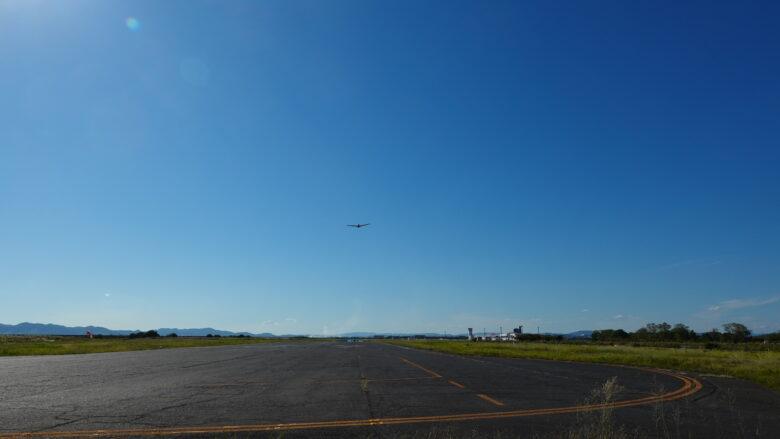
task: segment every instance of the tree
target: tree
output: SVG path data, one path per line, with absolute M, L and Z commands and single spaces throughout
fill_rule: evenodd
M 702 341 L 711 342 L 717 342 L 721 340 L 722 336 L 722 335 L 718 330 L 717 328 L 712 328 L 709 332 L 703 333 L 701 336 Z
M 155 330 L 148 330 L 150 331 L 142 332 L 137 332 L 129 334 L 129 338 L 153 338 L 160 337 L 159 333 Z
M 763 335 L 761 338 L 766 341 L 780 341 L 780 331 L 776 331 L 778 332 Z
M 679 323 L 674 325 L 670 332 L 673 338 L 678 341 L 687 340 L 691 339 L 691 331 L 689 327 L 683 324 Z
M 640 328 L 632 334 L 632 338 L 636 339 L 637 340 L 648 340 L 652 337 L 647 327 L 642 327 L 644 328 Z
M 648 333 L 652 334 L 656 334 L 659 331 L 658 326 L 656 323 L 648 323 L 647 325 L 646 323 L 645 329 Z
M 667 340 L 672 338 L 671 329 L 671 325 L 665 322 L 659 324 L 653 323 L 648 323 L 645 328 L 648 334 L 648 339 L 659 340 Z
M 613 337 L 619 339 L 627 339 L 629 336 L 629 334 L 625 331 L 622 329 L 617 329 L 614 333 Z
M 672 339 L 673 335 L 671 332 L 671 328 L 672 328 L 670 324 L 666 322 L 662 323 L 658 325 L 659 330 L 658 334 L 660 339 L 664 340 L 668 340 Z
M 723 325 L 724 331 L 729 341 L 737 342 L 741 342 L 746 341 L 749 336 L 751 335 L 752 331 L 748 329 L 745 325 L 735 322 L 731 322 Z
M 629 337 L 628 333 L 622 329 L 616 329 L 618 330 L 610 329 L 607 329 L 599 331 L 593 331 L 591 335 L 592 340 L 597 341 L 606 341 L 620 339 L 625 339 Z

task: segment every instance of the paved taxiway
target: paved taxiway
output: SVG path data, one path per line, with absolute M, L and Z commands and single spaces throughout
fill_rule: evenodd
M 296 342 L 80 355 L 0 358 L 0 439 L 103 436 L 180 437 L 275 437 L 283 431 L 285 437 L 408 437 L 437 431 L 466 436 L 478 432 L 481 437 L 528 437 L 565 430 L 589 417 L 582 411 L 602 408 L 587 401 L 593 389 L 614 375 L 623 388 L 615 413 L 617 422 L 651 437 L 731 438 L 736 437 L 780 437 L 780 394 L 741 380 L 591 364 L 515 359 L 462 357 L 374 343 Z M 666 421 L 658 426 L 661 415 Z

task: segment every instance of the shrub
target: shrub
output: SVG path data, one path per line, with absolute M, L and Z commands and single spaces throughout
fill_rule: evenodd
M 129 334 L 129 338 L 133 339 L 136 338 L 155 338 L 160 337 L 159 333 L 157 331 L 153 330 L 148 330 L 150 331 L 142 332 L 137 332 Z

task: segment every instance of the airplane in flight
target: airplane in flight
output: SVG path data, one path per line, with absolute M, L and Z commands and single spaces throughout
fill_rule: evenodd
M 359 228 L 364 227 L 370 225 L 370 223 L 365 223 L 367 224 L 349 224 L 346 226 L 350 227 Z

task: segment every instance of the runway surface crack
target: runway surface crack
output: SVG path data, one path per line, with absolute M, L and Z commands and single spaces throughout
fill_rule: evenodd
M 375 411 L 371 400 L 369 386 L 367 378 L 361 356 L 357 353 L 357 360 L 361 381 L 361 389 L 363 392 L 366 402 L 369 414 L 369 419 L 374 419 L 378 417 Z M 377 425 L 373 425 L 372 428 L 377 438 L 381 438 L 381 433 Z

